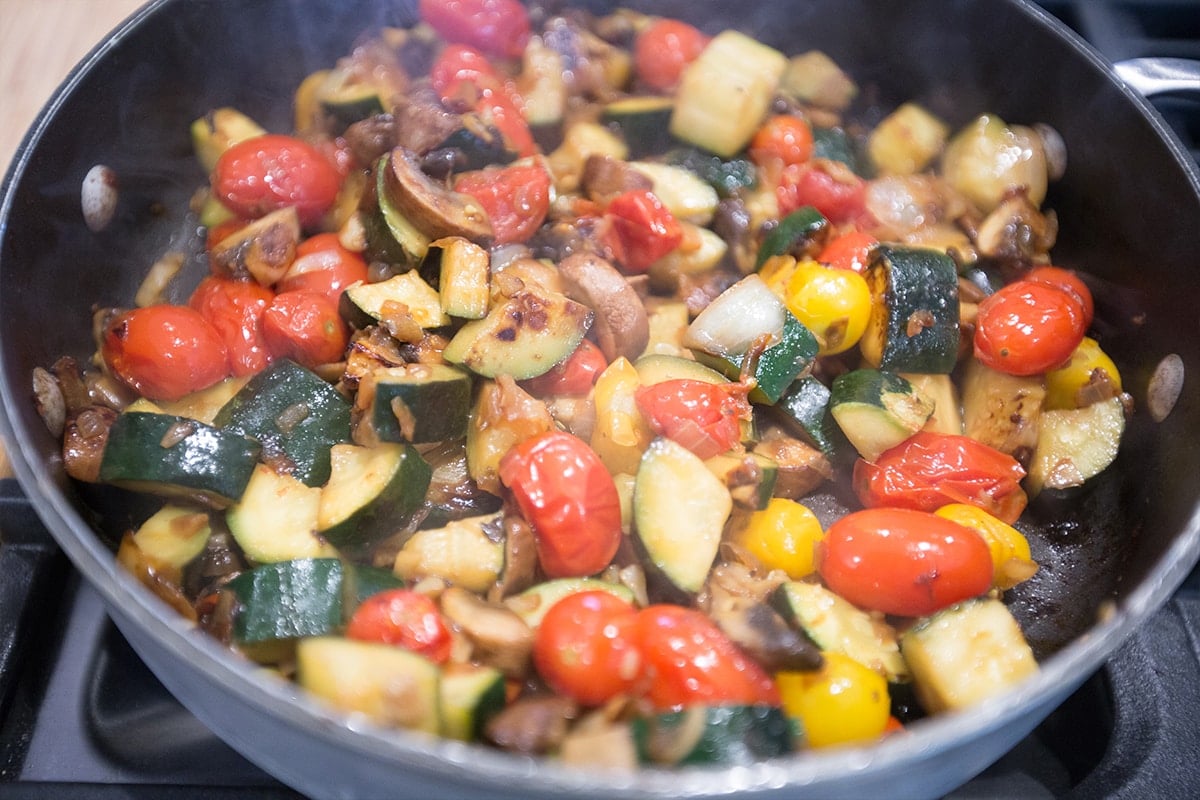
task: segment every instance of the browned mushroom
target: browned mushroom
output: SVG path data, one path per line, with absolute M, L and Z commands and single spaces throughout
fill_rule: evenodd
M 505 606 L 491 603 L 460 587 L 451 586 L 440 595 L 440 606 L 443 613 L 463 634 L 472 644 L 474 657 L 481 662 L 497 668 L 510 677 L 517 678 L 524 676 L 530 659 L 534 635 L 533 630 L 514 612 Z
M 774 460 L 779 468 L 774 492 L 778 496 L 799 499 L 833 476 L 832 466 L 827 458 L 818 450 L 776 428 L 771 428 L 754 448 L 755 452 Z
M 592 308 L 595 313 L 594 329 L 598 345 L 610 362 L 620 357 L 635 359 L 644 351 L 649 340 L 649 326 L 647 314 L 640 295 L 614 266 L 596 254 L 583 252 L 568 256 L 559 266 L 568 296 Z
M 210 250 L 210 261 L 223 274 L 236 278 L 252 277 L 264 286 L 270 286 L 279 281 L 295 259 L 296 248 L 301 238 L 301 226 L 295 207 L 287 207 L 270 213 L 252 222 L 221 240 Z
M 627 162 L 605 155 L 591 155 L 586 159 L 581 179 L 581 188 L 587 197 L 603 206 L 622 193 L 634 190 L 651 190 L 655 183 L 644 173 L 633 167 Z
M 568 732 L 570 722 L 578 715 L 578 708 L 572 700 L 563 696 L 547 695 L 522 698 L 509 705 L 489 721 L 485 729 L 485 736 L 495 744 L 507 750 L 527 754 L 541 754 L 558 749 Z
M 395 205 L 396 209 L 416 227 L 431 238 L 461 236 L 485 247 L 490 245 L 493 235 L 492 225 L 485 210 L 474 198 L 451 190 L 435 182 L 421 170 L 419 158 L 411 151 L 398 146 L 392 152 L 385 178 L 385 185 L 389 200 Z

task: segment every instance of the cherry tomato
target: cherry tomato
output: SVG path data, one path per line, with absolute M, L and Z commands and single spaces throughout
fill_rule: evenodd
M 291 291 L 309 291 L 323 294 L 336 303 L 344 290 L 355 282 L 368 280 L 368 266 L 360 255 L 344 248 L 335 233 L 324 233 L 309 238 L 297 247 L 296 258 L 275 288 L 281 293 Z
M 314 225 L 333 204 L 340 188 L 341 175 L 320 151 L 303 141 L 290 136 L 267 134 L 242 141 L 228 148 L 218 160 L 212 176 L 213 191 L 222 202 L 239 216 L 254 219 L 281 208 L 295 206 L 304 226 Z
M 635 396 L 638 407 L 656 433 L 679 443 L 701 458 L 706 459 L 727 451 L 740 441 L 741 432 L 740 420 L 749 418 L 752 412 L 746 396 L 747 388 L 740 384 L 713 384 L 698 380 L 674 379 L 639 388 Z
M 516 0 L 420 0 L 418 8 L 421 19 L 427 23 L 444 39 L 451 42 L 468 44 L 492 56 L 520 58 L 530 35 L 530 24 L 528 12 L 524 5 Z
M 177 400 L 185 395 L 209 387 L 229 375 L 228 353 L 220 332 L 198 312 L 185 306 L 155 305 L 123 312 L 112 319 L 105 326 L 101 355 L 111 372 L 141 395 L 152 400 Z
M 783 497 L 771 497 L 766 508 L 751 513 L 743 525 L 735 529 L 731 540 L 752 555 L 768 570 L 780 570 L 793 580 L 802 580 L 814 572 L 816 545 L 824 536 L 821 522 L 813 511 L 797 501 Z
M 634 47 L 634 59 L 636 72 L 641 81 L 653 90 L 665 92 L 674 88 L 678 83 L 685 68 L 700 55 L 711 39 L 693 26 L 678 20 L 663 18 L 652 22 L 638 35 Z
M 872 251 L 880 244 L 877 239 L 869 234 L 859 231 L 851 231 L 835 238 L 823 247 L 815 260 L 832 268 L 850 270 L 857 273 L 865 273 L 870 265 Z
M 565 432 L 551 431 L 526 440 L 505 454 L 499 465 L 499 478 L 511 491 L 522 515 L 534 530 L 540 564 L 550 578 L 593 575 L 609 565 L 622 539 L 620 500 L 614 481 L 594 451 L 582 440 Z
M 978 533 L 957 523 L 928 512 L 902 508 L 872 508 L 849 514 L 832 523 L 818 549 L 818 570 L 822 579 L 831 590 L 861 608 L 907 617 L 925 616 L 956 603 L 985 593 L 992 585 L 993 566 L 989 547 Z
M 680 606 L 661 604 L 650 606 L 638 612 L 638 632 L 647 683 L 647 698 L 657 710 L 672 710 L 697 705 L 762 705 L 778 707 L 781 701 L 779 691 L 772 677 L 756 662 L 747 656 L 701 611 Z
M 536 632 L 533 650 L 533 661 L 539 673 L 554 690 L 587 706 L 599 706 L 620 695 L 630 693 L 638 683 L 642 664 L 637 638 L 637 610 L 628 602 L 604 591 L 586 591 L 569 595 L 556 603 L 548 610 Z
M 323 294 L 305 291 L 292 291 L 278 294 L 263 314 L 263 335 L 273 355 L 280 358 L 290 358 L 309 368 L 338 361 L 343 357 L 348 343 L 348 335 L 335 303 Z
M 599 376 L 609 364 L 599 347 L 587 339 L 583 339 L 572 354 L 543 375 L 521 382 L 521 387 L 536 397 L 565 396 L 584 396 L 591 390 Z
M 455 182 L 455 191 L 474 197 L 486 211 L 492 224 L 495 244 L 519 243 L 527 240 L 539 229 L 550 208 L 551 182 L 548 172 L 539 165 L 515 165 L 506 167 L 491 167 L 460 175 Z
M 676 248 L 683 239 L 682 227 L 673 215 L 652 192 L 645 190 L 632 190 L 619 195 L 611 201 L 603 216 L 609 227 L 606 242 L 612 250 L 615 258 L 627 272 L 644 272 L 656 261 Z
M 226 345 L 231 372 L 236 376 L 253 375 L 269 365 L 273 358 L 262 331 L 262 314 L 275 298 L 275 293 L 254 281 L 210 276 L 201 281 L 187 303 L 216 328 Z
M 512 81 L 506 81 L 494 68 L 483 53 L 467 45 L 452 45 L 443 49 L 431 68 L 431 83 L 442 99 L 449 106 L 465 104 L 473 108 L 485 124 L 495 127 L 502 135 L 509 149 L 524 157 L 535 154 L 538 148 L 522 112 L 523 102 Z
M 985 365 L 1005 373 L 1022 376 L 1047 372 L 1065 363 L 1081 342 L 1086 331 L 1084 306 L 1074 292 L 1049 283 L 1022 280 L 1004 286 L 979 304 L 974 339 L 974 355 Z
M 452 635 L 435 603 L 426 595 L 407 589 L 392 589 L 377 593 L 364 600 L 353 613 L 344 633 L 348 638 L 399 646 L 420 654 L 439 664 L 449 659 L 453 642 Z
M 809 163 L 792 165 L 784 168 L 776 192 L 781 217 L 806 205 L 813 206 L 835 224 L 855 221 L 865 216 L 865 182 L 848 169 L 836 162 L 817 160 Z
M 812 130 L 808 122 L 797 116 L 784 114 L 770 117 L 758 130 L 753 137 L 749 146 L 749 156 L 754 163 L 763 167 L 777 166 L 781 167 L 806 163 L 811 158 L 813 151 L 813 137 Z
M 951 502 L 972 504 L 1011 525 L 1018 518 L 1028 500 L 1020 484 L 1026 472 L 1014 458 L 967 436 L 922 431 L 883 453 L 873 463 L 860 459 L 854 466 L 853 484 L 860 501 L 867 507 L 889 506 L 932 511 Z
M 1094 299 L 1090 290 L 1078 273 L 1073 270 L 1048 265 L 1033 268 L 1025 276 L 1026 280 L 1053 285 L 1073 293 L 1078 297 L 1083 308 L 1085 329 L 1089 328 L 1094 317 Z
M 851 658 L 838 652 L 825 652 L 822 669 L 806 672 L 782 672 L 775 676 L 780 688 L 785 712 L 802 723 L 805 743 L 811 748 L 874 741 L 887 732 L 891 718 L 887 681 L 883 676 Z

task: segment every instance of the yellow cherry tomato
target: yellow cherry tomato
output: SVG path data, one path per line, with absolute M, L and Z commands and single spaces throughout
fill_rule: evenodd
M 801 722 L 807 744 L 813 748 L 874 741 L 886 732 L 890 721 L 890 701 L 886 679 L 875 671 L 840 653 L 826 652 L 822 669 L 810 672 L 780 672 L 775 675 L 785 713 Z
M 799 580 L 813 573 L 816 545 L 822 540 L 824 533 L 815 514 L 805 506 L 793 500 L 780 497 L 772 497 L 766 508 L 752 513 L 745 524 L 734 536 L 735 541 L 757 558 L 767 569 L 784 571 L 792 580 Z
M 989 547 L 993 564 L 993 585 L 1002 590 L 1008 589 L 1029 578 L 1037 571 L 1038 565 L 1033 560 L 1027 539 L 1016 529 L 980 508 L 967 504 L 950 504 L 937 509 L 935 514 L 974 530 L 981 535 Z
M 1099 369 L 1107 373 L 1108 377 L 1119 393 L 1121 389 L 1121 378 L 1118 370 L 1111 358 L 1101 349 L 1097 341 L 1085 336 L 1065 365 L 1046 374 L 1046 393 L 1045 405 L 1046 409 L 1072 409 L 1080 407 L 1079 392 L 1091 379 L 1094 370 Z
M 785 297 L 785 304 L 799 320 L 815 334 L 820 343 L 820 356 L 840 353 L 856 345 L 866 329 L 871 315 L 871 292 L 866 280 L 859 274 L 851 270 L 831 268 L 812 261 L 799 263 L 788 281 Z

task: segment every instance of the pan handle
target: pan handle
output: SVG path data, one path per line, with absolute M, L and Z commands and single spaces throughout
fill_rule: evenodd
M 1170 93 L 1200 94 L 1200 61 L 1191 59 L 1177 58 L 1159 58 L 1149 57 L 1124 60 L 1114 64 L 1114 69 L 1118 76 L 1134 89 L 1147 98 Z

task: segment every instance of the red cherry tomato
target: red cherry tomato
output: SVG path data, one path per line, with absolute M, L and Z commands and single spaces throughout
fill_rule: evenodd
M 510 58 L 520 58 L 530 35 L 530 24 L 528 12 L 524 5 L 516 0 L 419 0 L 419 14 L 442 38 L 450 42 L 469 44 L 489 55 Z
M 521 382 L 521 387 L 536 397 L 567 396 L 584 396 L 589 392 L 600 374 L 609 365 L 599 347 L 587 339 L 583 339 L 572 354 L 543 375 Z
M 852 231 L 835 238 L 825 245 L 815 260 L 832 268 L 847 269 L 861 274 L 865 273 L 870 264 L 871 253 L 879 243 L 876 238 L 864 232 Z
M 1033 268 L 1025 276 L 1026 280 L 1053 285 L 1073 293 L 1077 296 L 1084 310 L 1084 319 L 1085 329 L 1089 327 L 1094 317 L 1094 299 L 1090 290 L 1086 284 L 1074 270 L 1047 265 Z
M 157 305 L 125 311 L 112 319 L 105 326 L 101 355 L 111 372 L 141 395 L 152 400 L 176 400 L 187 394 L 209 387 L 228 376 L 229 366 L 226 346 L 218 330 L 196 311 L 184 306 Z
M 784 167 L 776 193 L 781 217 L 807 205 L 813 206 L 835 224 L 855 221 L 865 217 L 865 182 L 849 170 L 836 162 L 817 161 Z
M 254 281 L 210 276 L 201 281 L 187 303 L 216 328 L 226 345 L 232 374 L 236 376 L 253 375 L 269 365 L 273 358 L 262 331 L 262 315 L 275 297 L 275 293 Z
M 420 654 L 439 664 L 449 659 L 453 641 L 452 635 L 435 603 L 426 595 L 407 589 L 394 589 L 380 592 L 369 597 L 360 604 L 349 620 L 345 633 L 348 638 L 399 646 Z
M 499 465 L 499 478 L 510 489 L 521 512 L 534 531 L 540 563 L 544 572 L 551 578 L 593 575 L 609 565 L 622 539 L 620 500 L 612 478 L 594 451 L 582 440 L 565 432 L 551 431 L 526 440 L 506 453 Z
M 654 21 L 639 34 L 634 45 L 634 59 L 636 72 L 641 81 L 653 90 L 665 92 L 674 88 L 678 83 L 685 68 L 700 55 L 711 39 L 693 26 L 678 20 L 663 18 Z
M 957 602 L 983 594 L 991 587 L 993 566 L 988 545 L 977 532 L 931 513 L 899 508 L 878 508 L 854 512 L 839 519 L 830 526 L 818 548 L 818 567 L 821 578 L 831 590 L 857 606 L 890 614 L 912 617 L 928 615 Z
M 232 146 L 221 155 L 214 169 L 212 183 L 214 193 L 225 205 L 240 216 L 253 219 L 282 208 L 295 206 L 304 226 L 314 225 L 336 200 L 341 181 L 341 175 L 319 150 L 305 142 L 289 136 L 268 134 L 242 141 Z
M 752 411 L 746 396 L 748 388 L 741 384 L 713 384 L 697 380 L 677 379 L 664 381 L 639 388 L 636 393 L 636 403 L 654 431 L 684 446 L 702 459 L 707 459 L 729 450 L 740 441 L 741 432 L 740 420 L 750 418 Z
M 1084 306 L 1074 292 L 1049 283 L 1022 280 L 1004 286 L 979 304 L 974 339 L 974 356 L 991 368 L 1013 375 L 1034 375 L 1054 369 L 1067 361 L 1083 339 L 1087 329 Z
M 431 83 L 445 104 L 452 107 L 465 104 L 473 109 L 485 124 L 495 127 L 502 135 L 509 149 L 524 157 L 532 155 L 538 150 L 522 111 L 523 101 L 512 82 L 504 80 L 481 51 L 466 45 L 450 45 L 442 50 L 431 69 Z
M 495 244 L 518 243 L 527 241 L 537 230 L 545 219 L 550 207 L 551 179 L 545 169 L 537 165 L 515 165 L 506 167 L 491 167 L 460 175 L 455 182 L 455 191 L 474 197 L 486 211 L 492 224 Z
M 813 151 L 813 137 L 812 130 L 808 122 L 796 115 L 773 115 L 759 129 L 752 138 L 748 151 L 751 159 L 755 164 L 765 167 L 774 166 L 781 167 L 806 163 L 811 158 Z
M 356 282 L 368 280 L 368 266 L 361 256 L 343 247 L 335 233 L 324 233 L 309 238 L 297 247 L 296 258 L 276 287 L 278 292 L 299 291 L 309 291 L 323 294 L 336 303 L 345 289 Z
M 661 604 L 647 607 L 638 613 L 639 640 L 648 687 L 646 696 L 657 710 L 678 709 L 696 705 L 755 705 L 780 706 L 779 689 L 769 674 L 756 662 L 747 656 L 701 611 L 678 606 Z
M 587 591 L 569 595 L 553 605 L 545 615 L 536 632 L 533 650 L 533 661 L 539 673 L 554 690 L 587 706 L 599 706 L 620 695 L 631 693 L 640 678 L 642 660 L 637 641 L 637 610 L 629 603 L 605 591 Z
M 280 358 L 290 358 L 309 368 L 338 361 L 343 357 L 348 343 L 346 327 L 338 312 L 337 305 L 325 295 L 306 291 L 292 291 L 278 294 L 263 314 L 263 335 L 273 355 Z
M 967 436 L 922 431 L 883 453 L 873 463 L 859 459 L 854 468 L 853 484 L 860 501 L 867 507 L 900 507 L 931 512 L 948 503 L 967 503 L 980 508 L 1012 525 L 1025 508 L 1027 497 L 1019 484 L 1026 472 L 1014 458 Z
M 683 239 L 682 227 L 672 214 L 651 191 L 643 190 L 632 190 L 621 194 L 612 200 L 605 211 L 604 218 L 609 227 L 605 241 L 612 250 L 615 258 L 627 272 L 644 272 L 656 261 L 676 248 Z

